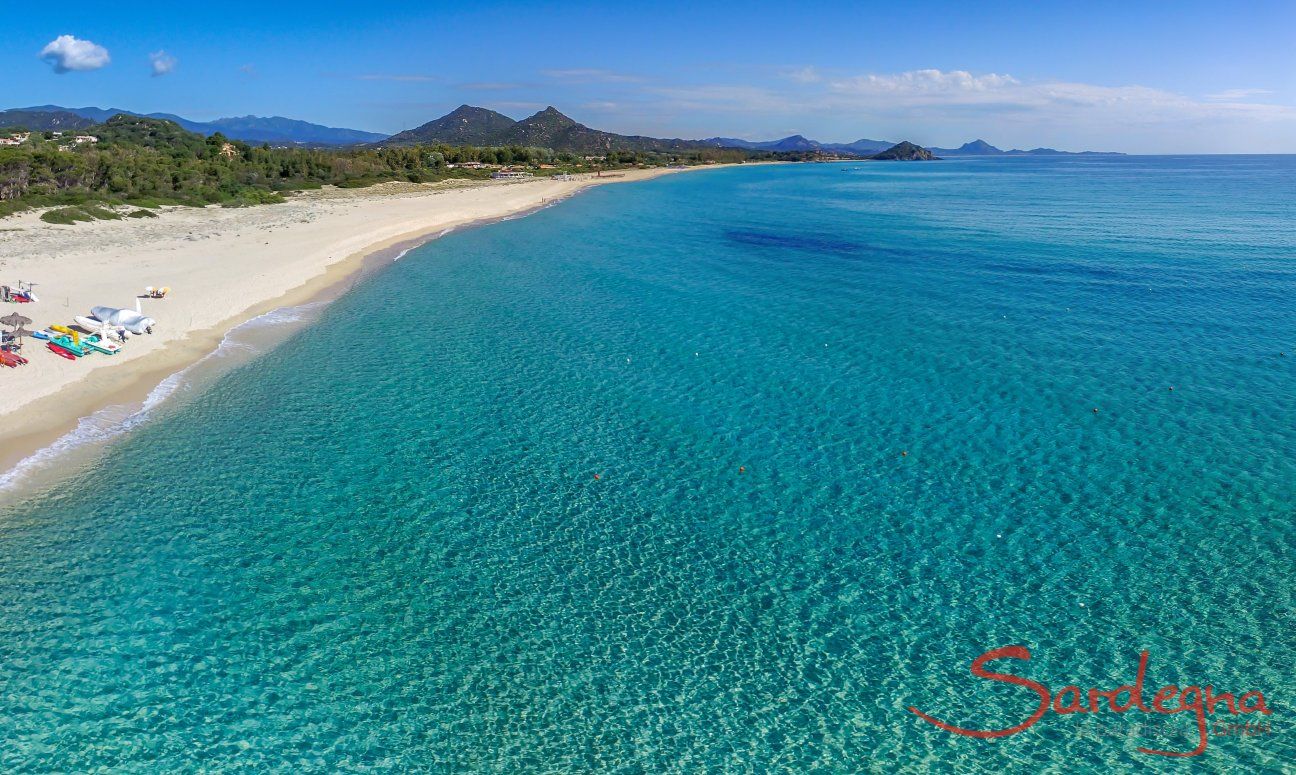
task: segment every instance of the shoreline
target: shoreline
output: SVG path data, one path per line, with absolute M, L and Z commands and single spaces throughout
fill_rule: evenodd
M 121 361 L 106 361 L 104 356 L 69 379 L 66 375 L 52 385 L 0 411 L 0 489 L 24 462 L 78 430 L 82 421 L 111 406 L 140 406 L 167 379 L 201 362 L 217 350 L 232 330 L 273 310 L 335 301 L 370 268 L 377 269 L 383 261 L 430 242 L 450 232 L 528 215 L 596 186 L 649 180 L 673 173 L 739 165 L 711 165 L 680 169 L 627 170 L 618 177 L 584 177 L 571 181 L 538 180 L 521 183 L 479 183 L 449 188 L 421 183 L 422 191 L 373 194 L 369 189 L 358 189 L 353 197 L 327 190 L 322 195 L 380 212 L 396 202 L 440 205 L 417 215 L 415 227 L 390 235 L 391 222 L 377 224 L 359 236 L 361 247 L 345 252 L 341 258 L 320 260 L 299 267 L 285 290 L 253 300 L 234 313 L 221 316 L 214 324 L 171 330 L 158 343 L 132 337 L 126 348 L 153 343 L 147 351 Z M 84 312 L 53 305 L 61 294 L 38 286 L 41 302 L 13 307 L 15 311 L 37 320 L 30 328 L 38 329 L 54 321 L 46 321 L 51 310 L 66 317 Z M 27 354 L 32 364 L 5 372 L 0 381 L 12 395 L 23 388 L 12 376 L 23 375 L 38 362 L 62 361 L 45 352 L 40 340 L 28 340 Z M 455 194 L 508 188 L 492 201 L 480 202 L 471 214 L 455 207 Z M 39 275 L 41 267 L 23 267 L 6 269 L 5 278 L 15 271 L 27 273 L 5 282 Z M 184 304 L 170 298 L 161 302 L 146 301 L 145 314 L 152 314 L 156 304 Z M 318 229 L 298 228 L 307 233 L 322 231 L 331 221 L 323 216 Z M 322 197 L 306 196 L 289 202 L 306 205 Z M 218 252 L 222 238 L 231 243 L 228 233 L 214 235 Z M 189 228 L 193 223 L 181 221 L 171 231 Z M 8 486 L 17 485 L 25 476 L 19 474 Z M 167 212 L 156 220 L 164 222 L 173 213 Z M 504 197 L 521 191 L 531 196 Z M 291 235 L 278 241 L 291 244 Z M 399 225 L 412 225 L 398 217 Z M 158 324 L 173 324 L 174 318 Z

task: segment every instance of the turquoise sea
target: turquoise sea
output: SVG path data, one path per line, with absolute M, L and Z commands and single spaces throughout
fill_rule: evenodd
M 1294 771 L 1296 748 L 1296 157 L 1063 157 L 752 167 L 706 171 L 593 190 L 532 216 L 449 234 L 372 273 L 274 348 L 167 402 L 53 487 L 0 492 L 0 769 L 13 772 L 363 771 L 545 773 Z M 1206 753 L 1188 762 L 1138 753 L 1140 747 L 1187 751 L 1197 744 L 1193 714 L 1049 714 L 1023 733 L 988 741 L 949 734 L 916 717 L 910 707 L 964 727 L 1005 728 L 1026 719 L 1039 700 L 1031 688 L 972 677 L 968 665 L 984 651 L 1017 643 L 1033 656 L 991 666 L 1048 686 L 1112 689 L 1134 681 L 1141 650 L 1150 652 L 1146 699 L 1165 683 L 1263 692 L 1273 715 L 1211 716 L 1220 723 L 1268 722 L 1253 735 L 1212 733 Z

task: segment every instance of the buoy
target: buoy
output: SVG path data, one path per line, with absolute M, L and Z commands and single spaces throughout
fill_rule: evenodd
M 600 475 L 596 473 L 592 476 L 595 480 L 599 480 L 600 479 Z
M 745 473 L 745 466 L 740 466 L 739 468 L 739 472 L 740 474 Z
M 907 457 L 909 453 L 908 454 L 907 450 L 901 452 L 902 456 L 906 456 Z

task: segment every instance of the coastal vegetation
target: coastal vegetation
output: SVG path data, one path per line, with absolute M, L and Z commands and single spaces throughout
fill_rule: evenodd
M 76 139 L 57 131 L 31 132 L 20 144 L 0 146 L 0 216 L 31 207 L 56 207 L 45 220 L 58 223 L 116 215 L 114 211 L 86 205 L 132 205 L 145 209 L 167 204 L 241 206 L 279 202 L 287 192 L 329 185 L 355 187 L 390 181 L 427 182 L 454 178 L 487 179 L 495 165 L 525 167 L 540 175 L 635 166 L 737 162 L 757 158 L 795 158 L 791 155 L 733 149 L 700 148 L 670 152 L 639 149 L 611 149 L 595 155 L 532 145 L 477 146 L 442 143 L 338 149 L 275 147 L 231 140 L 218 133 L 207 137 L 188 131 L 171 121 L 119 114 L 102 123 L 76 131 L 85 133 Z

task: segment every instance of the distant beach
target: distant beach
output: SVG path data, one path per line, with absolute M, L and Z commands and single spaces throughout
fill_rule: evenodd
M 95 355 L 73 362 L 55 357 L 36 339 L 27 343 L 28 366 L 4 370 L 0 402 L 0 473 L 72 430 L 79 419 L 109 405 L 142 401 L 163 379 L 213 351 L 228 330 L 271 309 L 303 303 L 345 280 L 361 266 L 365 257 L 396 245 L 420 242 L 456 227 L 528 212 L 598 184 L 642 181 L 684 169 L 621 170 L 612 175 L 510 182 L 389 183 L 361 189 L 326 188 L 298 193 L 283 204 L 243 208 L 165 208 L 159 218 L 104 221 L 63 226 L 42 222 L 38 210 L 0 220 L 0 281 L 13 285 L 19 280 L 35 282 L 39 303 L 12 308 L 33 319 L 32 329 L 68 323 L 97 305 L 132 307 L 147 286 L 168 286 L 172 291 L 164 300 L 141 299 L 142 309 L 159 323 L 152 335 L 130 338 L 123 351 L 115 356 Z

